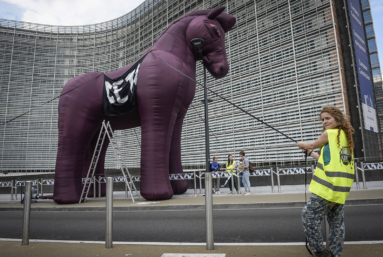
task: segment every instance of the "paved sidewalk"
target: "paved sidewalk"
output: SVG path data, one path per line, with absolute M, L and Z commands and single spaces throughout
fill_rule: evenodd
M 184 253 L 177 257 L 188 256 L 185 254 L 202 254 L 198 257 L 213 257 L 213 254 L 225 254 L 226 257 L 296 257 L 306 257 L 310 256 L 307 251 L 304 245 L 265 246 L 229 246 L 215 245 L 215 250 L 211 251 L 207 251 L 205 246 L 200 245 L 196 246 L 192 246 L 166 245 L 162 246 L 158 245 L 138 245 L 114 244 L 112 249 L 105 249 L 105 244 L 73 243 L 52 243 L 32 242 L 26 246 L 21 246 L 20 241 L 10 242 L 0 242 L 0 250 L 1 256 L 8 257 L 49 257 L 53 256 L 58 257 L 65 257 L 69 256 L 74 257 L 93 257 L 97 256 L 102 257 L 130 256 L 135 257 L 160 257 L 165 253 Z M 383 256 L 383 244 L 364 244 L 362 245 L 345 245 L 342 256 L 347 257 L 379 257 Z
M 214 194 L 213 199 L 214 209 L 243 208 L 292 207 L 302 207 L 311 194 L 308 190 L 305 197 L 304 189 L 304 185 L 296 186 L 282 186 L 282 193 L 271 193 L 271 187 L 255 187 L 251 188 L 252 194 L 246 196 L 239 194 L 231 195 L 228 188 L 221 188 L 221 195 Z M 133 204 L 131 198 L 125 198 L 125 193 L 120 191 L 114 193 L 114 198 L 113 205 L 115 211 L 144 210 L 173 210 L 196 209 L 205 209 L 205 197 L 203 196 L 204 190 L 199 195 L 200 189 L 197 190 L 197 196 L 194 196 L 194 190 L 192 189 L 181 195 L 175 195 L 172 199 L 159 201 L 148 201 L 142 198 Z M 31 205 L 32 210 L 37 211 L 46 211 L 50 210 L 55 211 L 105 211 L 105 197 L 101 198 L 89 198 L 86 203 L 60 205 L 51 200 L 40 199 Z M 383 204 L 383 181 L 367 182 L 368 190 L 358 189 L 355 188 L 355 184 L 351 191 L 346 204 Z M 20 194 L 17 200 L 10 201 L 10 195 L 0 195 L 0 211 L 22 210 L 23 206 L 20 202 Z

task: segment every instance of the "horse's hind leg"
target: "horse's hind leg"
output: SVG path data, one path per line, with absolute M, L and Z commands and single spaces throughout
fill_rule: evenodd
M 101 148 L 101 151 L 99 155 L 97 165 L 94 174 L 95 178 L 98 180 L 100 176 L 104 177 L 104 171 L 105 155 L 109 144 L 109 140 L 107 136 L 105 136 L 105 139 L 103 144 Z M 93 138 L 91 143 L 87 151 L 85 164 L 83 168 L 82 175 L 83 179 L 87 177 L 88 173 L 96 146 L 100 131 L 99 129 Z M 106 188 L 106 184 L 104 183 L 102 184 L 101 185 L 101 196 L 105 196 Z M 94 187 L 93 189 L 94 184 L 92 184 L 89 190 L 88 197 L 93 197 L 94 191 Z M 97 182 L 96 184 L 96 196 L 100 195 L 99 194 L 99 187 Z M 91 174 L 88 175 L 91 176 Z M 95 158 L 97 157 L 96 155 Z
M 93 138 L 100 127 L 102 119 L 102 90 L 103 80 L 102 73 L 87 73 L 74 78 L 67 83 L 62 91 L 63 95 L 59 101 L 59 118 L 58 122 L 59 138 L 57 157 L 55 170 L 54 201 L 58 203 L 75 203 L 79 201 L 82 189 L 82 174 L 86 160 L 86 155 Z
M 59 136 L 59 146 L 57 156 L 55 175 L 54 194 L 54 202 L 66 204 L 78 202 L 82 191 L 82 173 L 85 163 L 87 150 L 91 139 L 86 139 L 86 134 L 81 137 Z

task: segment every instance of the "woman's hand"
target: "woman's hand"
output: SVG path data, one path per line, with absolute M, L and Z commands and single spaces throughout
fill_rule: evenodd
M 298 142 L 297 145 L 299 148 L 303 148 L 303 149 L 307 148 L 306 145 L 306 143 L 304 142 Z
M 313 151 L 314 150 L 304 149 L 303 147 L 302 152 L 305 153 L 307 152 L 308 156 L 310 156 L 316 160 L 320 159 L 319 158 L 319 154 Z

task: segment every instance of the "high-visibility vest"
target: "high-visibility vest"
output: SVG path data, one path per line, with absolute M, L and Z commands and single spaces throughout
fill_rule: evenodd
M 354 168 L 353 154 L 349 150 L 346 136 L 344 131 L 341 129 L 339 140 L 339 147 L 337 137 L 338 133 L 338 129 L 327 129 L 328 137 L 328 141 L 331 157 L 330 163 L 325 166 L 324 163 L 324 151 L 322 150 L 316 167 L 314 176 L 309 187 L 309 191 L 329 201 L 341 204 L 344 204 L 347 198 L 352 185 L 354 181 L 354 177 L 355 173 Z
M 235 166 L 235 162 L 233 159 L 233 163 L 230 165 L 229 166 L 227 161 L 226 163 L 226 166 L 229 177 L 233 171 L 234 174 L 235 172 L 236 174 Z

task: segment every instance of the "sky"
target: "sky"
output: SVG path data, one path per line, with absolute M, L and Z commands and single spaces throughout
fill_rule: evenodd
M 0 0 L 0 18 L 24 21 L 36 23 L 55 25 L 82 25 L 98 23 L 114 19 L 123 15 L 129 12 L 141 4 L 144 0 L 59 0 Z M 383 0 L 370 0 L 376 38 L 381 66 L 383 63 L 383 26 L 380 25 L 383 24 Z
M 372 14 L 376 39 L 377 46 L 378 48 L 379 58 L 381 69 L 382 71 L 383 59 L 383 25 L 382 27 L 383 21 L 383 0 L 370 0 L 370 3 Z
M 56 25 L 83 25 L 103 22 L 117 18 L 129 12 L 141 4 L 145 0 L 59 0 L 0 0 L 0 18 L 24 21 L 43 24 Z

